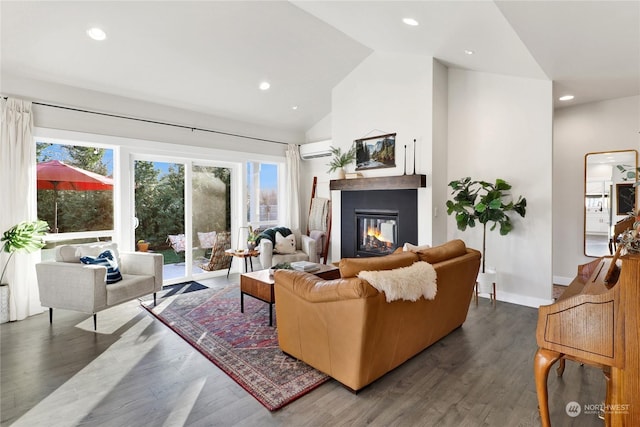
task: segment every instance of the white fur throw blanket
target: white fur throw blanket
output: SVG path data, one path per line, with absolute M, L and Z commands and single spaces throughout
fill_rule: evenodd
M 379 291 L 385 293 L 387 302 L 399 300 L 417 301 L 422 295 L 426 299 L 434 299 L 437 291 L 437 277 L 436 272 L 432 265 L 426 262 L 420 261 L 409 266 L 390 270 L 376 271 L 361 271 L 358 275 L 358 277 L 368 282 Z

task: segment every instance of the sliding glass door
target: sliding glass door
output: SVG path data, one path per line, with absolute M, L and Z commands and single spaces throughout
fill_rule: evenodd
M 149 160 L 134 160 L 135 178 L 134 182 L 135 234 L 136 250 L 162 253 L 164 257 L 164 283 L 175 283 L 196 277 L 204 277 L 222 269 L 225 253 L 215 252 L 222 238 L 229 240 L 231 225 L 231 188 L 232 168 L 210 164 L 198 163 L 187 160 L 177 163 Z
M 136 250 L 162 253 L 164 257 L 164 280 L 181 279 L 187 277 L 186 263 L 187 261 L 185 227 L 185 164 L 142 160 L 134 160 L 135 181 L 134 179 L 135 232 Z
M 194 262 L 193 267 L 193 274 L 213 272 L 223 269 L 227 261 L 223 251 L 230 244 L 231 214 L 231 180 L 232 172 L 231 168 L 194 164 L 192 168 L 191 179 L 191 194 L 192 238 L 193 244 L 192 253 Z

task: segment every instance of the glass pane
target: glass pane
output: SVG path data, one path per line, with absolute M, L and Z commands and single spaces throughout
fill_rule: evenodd
M 147 250 L 162 253 L 164 257 L 164 279 L 168 280 L 186 276 L 185 261 L 185 252 L 186 246 L 184 212 L 185 207 L 184 190 L 184 164 L 147 161 L 135 161 L 135 214 L 138 225 L 135 231 L 136 246 L 137 250 Z
M 36 142 L 37 164 L 37 202 L 38 218 L 47 222 L 52 233 L 62 233 L 96 231 L 113 230 L 114 207 L 113 202 L 113 150 L 86 146 Z
M 194 165 L 192 169 L 192 222 L 193 226 L 192 235 L 194 246 L 192 250 L 194 263 L 193 272 L 195 274 L 228 268 L 228 259 L 219 250 L 213 253 L 217 243 L 224 241 L 224 249 L 229 249 L 229 236 L 222 233 L 230 232 L 231 224 L 231 205 L 230 200 L 231 170 L 227 168 Z
M 278 165 L 265 163 L 249 162 L 247 166 L 248 197 L 247 204 L 247 221 L 256 227 L 263 228 L 278 225 Z

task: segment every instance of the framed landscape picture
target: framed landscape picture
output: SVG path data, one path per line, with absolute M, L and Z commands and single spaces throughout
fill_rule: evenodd
M 395 158 L 395 141 L 396 133 L 355 140 L 356 148 L 356 171 L 384 168 L 396 167 Z

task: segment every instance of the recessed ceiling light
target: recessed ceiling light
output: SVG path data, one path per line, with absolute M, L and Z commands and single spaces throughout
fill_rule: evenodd
M 574 96 L 572 95 L 566 95 L 559 97 L 559 100 L 562 101 L 568 101 L 574 99 Z
M 298 106 L 297 105 L 293 105 L 295 106 L 292 106 L 292 110 L 298 110 Z
M 106 33 L 100 28 L 96 27 L 92 27 L 86 31 L 87 35 L 94 40 L 98 41 L 102 41 L 106 39 Z
M 264 91 L 268 90 L 270 87 L 270 83 L 266 81 L 264 81 L 260 83 L 259 88 Z
M 406 25 L 413 26 L 417 26 L 420 24 L 415 19 L 411 18 L 404 18 L 403 21 Z
M 464 53 L 468 55 L 473 55 L 474 53 L 474 51 L 466 49 L 465 48 Z

